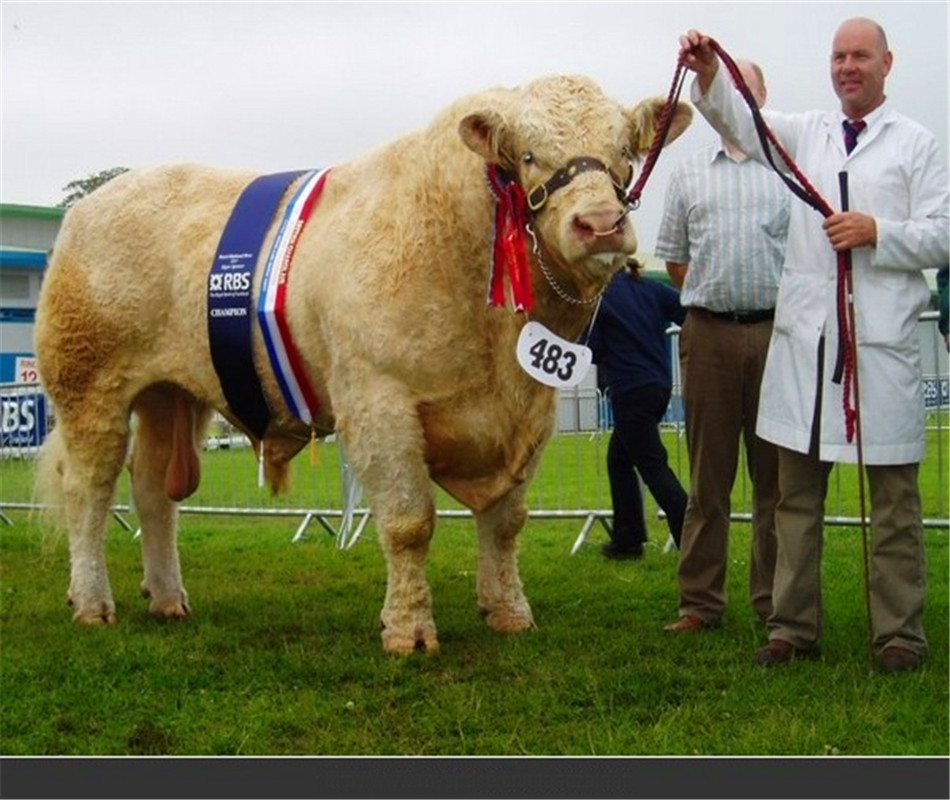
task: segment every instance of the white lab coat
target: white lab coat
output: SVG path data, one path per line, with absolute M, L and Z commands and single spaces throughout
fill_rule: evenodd
M 848 172 L 850 209 L 874 215 L 877 227 L 877 246 L 852 250 L 854 301 L 863 460 L 867 464 L 902 464 L 922 461 L 925 449 L 924 407 L 917 323 L 920 313 L 927 308 L 930 293 L 921 270 L 948 263 L 948 177 L 932 134 L 885 103 L 875 113 L 850 157 L 844 150 L 840 112 L 763 113 L 772 131 L 801 172 L 833 209 L 842 208 L 837 173 Z M 823 215 L 797 198 L 792 201 L 788 243 L 778 294 L 774 327 L 761 389 L 757 433 L 765 439 L 798 452 L 808 452 L 817 386 L 817 353 L 820 336 L 825 336 L 819 457 L 824 461 L 857 462 L 856 441 L 846 442 L 842 385 L 831 383 L 837 352 L 837 257 L 822 228 Z M 748 109 L 722 65 L 704 98 L 693 84 L 693 103 L 718 132 L 733 140 L 744 152 L 767 164 Z M 776 153 L 775 164 L 784 165 Z

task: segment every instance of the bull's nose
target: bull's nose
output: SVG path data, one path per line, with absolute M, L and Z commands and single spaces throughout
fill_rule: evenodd
M 573 221 L 573 227 L 575 232 L 581 240 L 611 236 L 621 232 L 626 222 L 626 215 L 613 208 L 590 211 L 576 215 Z

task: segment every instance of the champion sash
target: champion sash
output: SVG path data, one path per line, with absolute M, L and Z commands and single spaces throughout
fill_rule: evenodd
M 294 197 L 288 204 L 266 264 L 258 301 L 257 314 L 273 370 L 287 405 L 296 417 L 311 425 L 319 409 L 319 402 L 306 374 L 298 351 L 293 342 L 285 315 L 287 281 L 297 241 L 323 189 L 329 169 L 310 172 Z
M 229 407 L 246 428 L 261 440 L 271 416 L 254 366 L 251 335 L 253 274 L 265 236 L 286 189 L 303 171 L 264 175 L 256 179 L 244 189 L 233 210 L 219 242 L 208 280 L 208 329 L 212 360 Z

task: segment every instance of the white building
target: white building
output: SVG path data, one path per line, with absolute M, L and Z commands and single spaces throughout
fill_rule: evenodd
M 36 381 L 33 363 L 34 350 L 33 339 L 35 313 L 40 287 L 48 258 L 65 212 L 62 208 L 7 204 L 0 204 L 0 383 Z

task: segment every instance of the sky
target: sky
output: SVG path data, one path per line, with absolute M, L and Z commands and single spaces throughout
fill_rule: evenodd
M 430 123 L 440 110 L 459 97 L 499 85 L 516 86 L 553 73 L 580 73 L 595 79 L 608 94 L 627 105 L 668 91 L 676 62 L 679 36 L 690 27 L 710 34 L 735 58 L 756 60 L 765 71 L 770 107 L 787 112 L 838 106 L 829 80 L 829 54 L 834 31 L 845 18 L 868 15 L 885 27 L 895 62 L 886 90 L 893 106 L 932 130 L 948 160 L 948 2 L 919 2 L 497 2 L 0 2 L 0 203 L 56 205 L 69 182 L 115 166 L 138 167 L 174 162 L 195 162 L 264 172 L 335 165 Z M 699 116 L 693 126 L 662 154 L 633 218 L 643 249 L 652 251 L 669 173 L 678 160 L 717 138 Z

